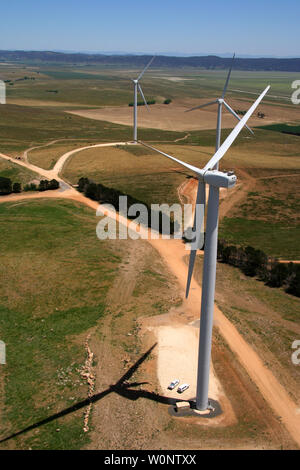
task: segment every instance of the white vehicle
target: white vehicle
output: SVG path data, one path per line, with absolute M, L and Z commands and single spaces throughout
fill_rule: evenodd
M 179 380 L 178 379 L 174 379 L 169 385 L 168 388 L 169 390 L 173 390 L 179 383 Z
M 177 391 L 178 393 L 182 393 L 189 388 L 189 384 L 185 383 L 178 387 Z

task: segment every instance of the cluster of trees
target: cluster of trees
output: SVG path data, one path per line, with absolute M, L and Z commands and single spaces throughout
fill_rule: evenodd
M 218 245 L 218 261 L 237 267 L 242 270 L 245 275 L 253 277 L 256 277 L 267 285 L 273 287 L 284 287 L 286 292 L 287 292 L 300 298 L 300 265 L 291 262 L 289 263 L 280 263 L 275 259 L 271 259 L 261 250 L 256 249 L 250 246 L 244 247 L 239 247 L 229 244 L 223 240 L 219 240 Z
M 272 125 L 260 126 L 261 129 L 264 129 L 282 133 L 287 134 L 293 135 L 300 136 L 300 126 L 298 125 L 294 125 L 294 126 L 286 124 L 270 124 Z
M 82 177 L 78 181 L 78 191 L 82 192 L 87 197 L 98 202 L 111 204 L 115 208 L 116 212 L 120 210 L 119 204 L 121 196 L 127 196 L 127 206 L 128 208 L 134 204 L 140 204 L 144 205 L 147 209 L 147 220 L 142 221 L 144 225 L 150 227 L 151 225 L 151 213 L 152 215 L 151 209 L 148 205 L 141 201 L 116 189 L 107 187 L 100 183 L 91 182 L 88 178 Z M 163 233 L 163 226 L 170 226 L 170 234 L 174 233 L 174 229 L 175 225 L 173 220 L 162 220 L 168 215 L 164 215 L 160 212 L 158 218 L 158 227 L 152 227 L 156 229 L 161 233 Z M 138 215 L 130 216 L 126 215 L 129 218 L 135 219 Z
M 24 191 L 38 191 L 55 190 L 59 188 L 59 182 L 55 179 L 51 179 L 53 180 L 41 180 L 37 186 L 35 183 L 31 183 L 24 186 Z
M 0 195 L 7 195 L 13 193 L 20 193 L 22 190 L 21 184 L 18 182 L 13 183 L 10 178 L 2 177 L 0 177 Z
M 10 178 L 0 176 L 0 195 L 8 195 L 12 193 L 22 193 L 22 185 L 18 182 L 12 182 Z M 34 183 L 26 184 L 23 189 L 25 191 L 38 191 L 55 190 L 59 188 L 59 182 L 53 178 L 51 181 L 45 180 L 41 180 L 38 185 Z
M 147 103 L 148 105 L 152 105 L 156 103 L 156 100 L 152 99 L 150 100 L 148 100 Z M 143 106 L 145 105 L 144 101 L 138 101 L 137 104 L 137 106 Z M 133 107 L 134 106 L 134 102 L 130 102 L 128 105 L 129 107 Z

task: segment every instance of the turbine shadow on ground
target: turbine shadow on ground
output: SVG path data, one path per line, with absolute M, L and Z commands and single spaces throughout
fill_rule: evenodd
M 162 396 L 154 392 L 143 390 L 133 390 L 130 388 L 148 384 L 148 382 L 138 382 L 126 383 L 138 369 L 143 362 L 148 358 L 155 347 L 157 343 L 155 343 L 151 348 L 138 359 L 134 365 L 130 367 L 126 373 L 114 384 L 107 389 L 88 398 L 51 416 L 35 423 L 5 438 L 0 440 L 0 444 L 8 441 L 25 433 L 40 427 L 57 419 L 79 410 L 92 403 L 95 403 L 102 399 L 109 394 L 114 392 L 130 400 L 136 400 L 140 398 L 144 398 L 165 404 L 171 405 L 175 405 L 176 402 L 185 401 L 178 398 L 171 398 Z

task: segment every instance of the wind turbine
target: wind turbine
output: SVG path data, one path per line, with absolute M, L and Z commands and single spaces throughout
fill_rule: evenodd
M 198 187 L 193 229 L 194 239 L 191 246 L 186 292 L 186 297 L 188 296 L 195 260 L 204 219 L 204 210 L 200 218 L 197 210 L 197 206 L 201 205 L 205 206 L 205 185 L 209 184 L 209 195 L 207 207 L 206 231 L 205 242 L 202 287 L 201 312 L 198 363 L 196 406 L 197 410 L 205 410 L 209 408 L 208 393 L 212 335 L 217 255 L 218 229 L 219 197 L 219 190 L 221 187 L 230 188 L 235 185 L 237 179 L 233 172 L 222 172 L 216 169 L 219 162 L 228 150 L 243 128 L 270 88 L 269 85 L 257 99 L 229 135 L 205 166 L 201 169 L 180 160 L 142 142 L 139 143 L 178 163 L 197 174 L 198 182 Z
M 216 152 L 219 148 L 221 143 L 222 117 L 223 104 L 227 109 L 237 120 L 241 121 L 241 119 L 238 115 L 230 106 L 225 100 L 225 97 L 229 82 L 232 70 L 235 57 L 234 53 L 232 61 L 227 77 L 224 87 L 223 92 L 221 97 L 209 102 L 192 108 L 184 112 L 189 112 L 194 110 L 199 109 L 213 105 L 217 103 L 218 105 L 217 121 L 216 138 Z M 245 126 L 253 135 L 253 131 L 246 125 Z
M 139 91 L 140 93 L 148 111 L 149 111 L 149 109 L 145 98 L 141 87 L 139 83 L 139 81 L 142 77 L 145 72 L 149 67 L 153 61 L 155 57 L 154 55 L 152 58 L 140 74 L 137 79 L 132 79 L 132 80 L 134 84 L 134 99 L 133 120 L 133 138 L 134 142 L 137 142 L 137 97 Z

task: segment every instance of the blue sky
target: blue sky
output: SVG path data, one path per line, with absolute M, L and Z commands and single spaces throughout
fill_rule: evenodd
M 0 49 L 9 49 L 103 51 L 119 51 L 155 53 L 166 52 L 189 53 L 225 53 L 235 51 L 239 55 L 248 55 L 300 56 L 299 26 L 300 12 L 300 0 L 212 0 L 208 1 L 196 0 L 104 0 L 15 0 L 1 4 Z

